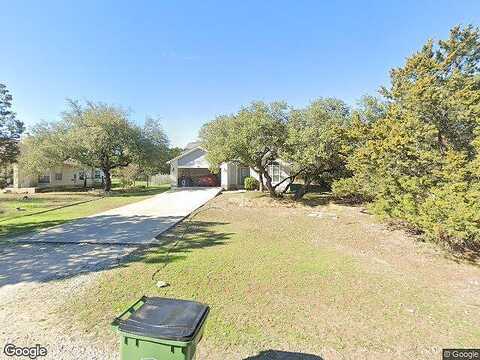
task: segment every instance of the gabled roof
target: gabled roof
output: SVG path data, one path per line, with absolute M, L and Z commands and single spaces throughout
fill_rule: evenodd
M 185 156 L 199 149 L 206 151 L 205 149 L 198 145 L 189 149 L 188 149 L 176 157 L 171 159 L 166 162 L 168 164 Z
M 196 147 L 201 146 L 201 141 L 197 141 L 199 140 L 191 142 L 186 145 L 184 150 L 186 151 Z

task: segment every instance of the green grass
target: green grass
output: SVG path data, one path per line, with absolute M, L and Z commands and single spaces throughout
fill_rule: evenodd
M 209 359 L 227 358 L 224 354 L 254 353 L 265 349 L 283 349 L 321 354 L 340 354 L 353 359 L 358 352 L 371 354 L 371 358 L 391 358 L 395 357 L 424 358 L 446 346 L 474 346 L 478 338 L 480 317 L 457 301 L 442 271 L 453 264 L 442 258 L 433 263 L 425 262 L 411 247 L 401 250 L 384 249 L 396 235 L 372 232 L 376 225 L 370 217 L 352 208 L 328 205 L 319 206 L 279 204 L 257 193 L 220 195 L 186 225 L 182 224 L 162 239 L 168 244 L 132 258 L 121 267 L 101 274 L 98 280 L 61 309 L 62 313 L 73 318 L 86 332 L 94 334 L 115 349 L 117 339 L 108 326 L 109 322 L 129 304 L 144 294 L 196 300 L 209 304 L 212 308 L 203 345 Z M 324 210 L 338 215 L 338 219 L 309 217 L 310 212 Z M 159 279 L 170 283 L 170 287 L 159 289 L 154 285 Z M 419 260 L 423 267 L 414 266 Z
M 84 192 L 62 192 L 40 193 L 28 195 L 28 199 L 23 199 L 24 195 L 16 194 L 0 194 L 0 208 L 2 212 L 0 216 L 0 241 L 19 234 L 61 224 L 76 219 L 142 200 L 169 189 L 169 184 L 147 188 L 119 189 L 114 190 L 111 196 L 103 197 L 98 193 Z

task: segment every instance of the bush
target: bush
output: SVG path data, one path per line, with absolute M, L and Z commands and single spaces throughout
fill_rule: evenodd
M 245 190 L 249 190 L 250 191 L 259 189 L 259 181 L 253 177 L 246 177 L 244 181 L 244 186 Z
M 374 197 L 367 191 L 369 190 L 364 189 L 362 185 L 357 178 L 353 177 L 351 178 L 341 179 L 334 182 L 331 190 L 333 195 L 338 198 L 342 199 L 348 202 L 357 203 L 372 201 Z

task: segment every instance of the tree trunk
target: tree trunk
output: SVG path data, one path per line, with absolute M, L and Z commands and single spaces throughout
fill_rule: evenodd
M 264 191 L 264 189 L 263 176 L 261 172 L 259 172 L 259 191 L 262 192 Z
M 104 173 L 105 177 L 104 191 L 106 192 L 110 192 L 111 190 L 111 178 L 110 169 L 102 169 Z
M 290 180 L 286 187 L 283 189 L 282 194 L 286 194 L 290 188 L 293 183 L 294 180 Z
M 268 173 L 264 169 L 264 173 L 263 174 L 265 179 L 265 183 L 267 190 L 268 190 L 271 197 L 277 197 L 278 195 L 276 191 L 274 186 L 272 184 L 272 179 Z
M 306 180 L 304 185 L 299 188 L 296 192 L 294 196 L 294 200 L 297 201 L 303 198 L 303 197 L 310 189 L 311 180 Z
M 438 131 L 437 140 L 439 148 L 439 153 L 440 151 L 441 156 L 444 156 L 446 147 L 445 141 L 443 137 L 442 133 L 440 130 Z

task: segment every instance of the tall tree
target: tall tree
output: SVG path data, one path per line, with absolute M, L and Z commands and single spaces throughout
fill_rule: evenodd
M 385 100 L 375 96 L 367 95 L 363 95 L 357 103 L 357 107 L 355 111 L 361 122 L 367 124 L 372 124 L 379 120 L 386 118 L 388 108 L 388 104 Z
M 203 145 L 207 151 L 207 157 L 215 171 L 222 162 L 231 161 L 236 161 L 245 166 L 250 167 L 260 175 L 260 184 L 264 183 L 271 196 L 278 196 L 267 168 L 270 163 L 278 158 L 279 152 L 285 141 L 286 124 L 288 119 L 287 104 L 282 102 L 274 102 L 269 104 L 258 101 L 244 107 L 236 114 L 217 117 L 214 121 L 207 124 L 201 129 L 200 136 Z
M 100 168 L 103 172 L 105 177 L 105 191 L 111 191 L 111 171 L 116 168 L 125 167 L 139 160 L 142 155 L 142 138 L 141 129 L 130 121 L 127 112 L 118 107 L 102 103 L 87 102 L 83 107 L 79 102 L 69 101 L 70 108 L 63 115 L 63 123 L 67 130 L 65 144 L 70 152 L 69 157 L 85 165 L 96 168 Z
M 44 122 L 40 122 L 31 128 L 28 135 L 20 142 L 20 154 L 18 161 L 24 173 L 31 175 L 38 175 L 45 171 L 45 169 L 52 168 L 56 166 L 61 166 L 65 160 L 70 159 L 72 154 L 68 139 L 68 129 L 63 122 L 52 123 Z
M 280 154 L 282 158 L 291 164 L 292 175 L 290 179 L 291 183 L 297 175 L 303 179 L 303 184 L 295 194 L 297 200 L 304 196 L 309 190 L 312 183 L 322 183 L 329 186 L 333 180 L 346 176 L 345 156 L 342 152 L 342 145 L 345 132 L 350 120 L 350 109 L 343 101 L 331 98 L 314 100 L 306 109 L 293 111 L 287 126 L 287 138 L 285 146 Z
M 138 161 L 138 165 L 141 173 L 146 176 L 148 182 L 149 176 L 165 172 L 167 167 L 166 163 L 170 158 L 171 152 L 169 146 L 169 140 L 161 125 L 160 119 L 155 119 L 151 117 L 147 117 L 144 124 L 141 135 L 141 152 Z
M 350 194 L 357 193 L 373 200 L 373 210 L 381 215 L 402 220 L 433 237 L 451 243 L 473 242 L 480 245 L 479 207 L 480 199 L 479 183 L 480 175 L 478 171 L 480 142 L 480 30 L 472 26 L 460 27 L 452 28 L 449 39 L 436 42 L 430 41 L 419 51 L 408 58 L 404 66 L 391 70 L 391 87 L 381 91 L 388 101 L 385 117 L 369 123 L 356 122 L 355 134 L 359 140 L 355 146 L 351 146 L 352 152 L 347 165 L 354 175 L 351 179 L 335 182 L 334 191 L 338 194 Z
M 16 118 L 16 114 L 12 110 L 12 96 L 4 84 L 0 83 L 0 166 L 13 163 L 16 159 L 19 153 L 19 144 L 20 136 L 24 130 L 24 127 L 22 122 Z
M 143 138 L 141 129 L 130 121 L 127 113 L 122 108 L 102 103 L 87 102 L 83 105 L 76 101 L 68 101 L 68 109 L 63 113 L 62 120 L 56 123 L 42 124 L 33 129 L 32 135 L 25 139 L 24 144 L 26 148 L 22 155 L 21 161 L 26 169 L 31 172 L 39 171 L 43 169 L 62 164 L 67 160 L 73 160 L 80 166 L 102 169 L 105 177 L 105 191 L 111 191 L 111 170 L 127 166 L 132 163 L 138 162 L 144 155 L 145 142 Z
M 388 98 L 394 104 L 396 116 L 401 118 L 410 115 L 425 123 L 435 127 L 437 134 L 437 146 L 440 153 L 444 155 L 448 148 L 460 151 L 467 151 L 469 158 L 474 155 L 472 141 L 475 135 L 474 131 L 478 124 L 478 115 L 480 111 L 480 78 L 479 74 L 480 50 L 480 34 L 478 29 L 471 26 L 464 27 L 456 26 L 450 32 L 450 37 L 435 44 L 432 40 L 428 41 L 420 51 L 408 58 L 405 66 L 391 70 L 391 88 L 382 88 L 382 94 Z

